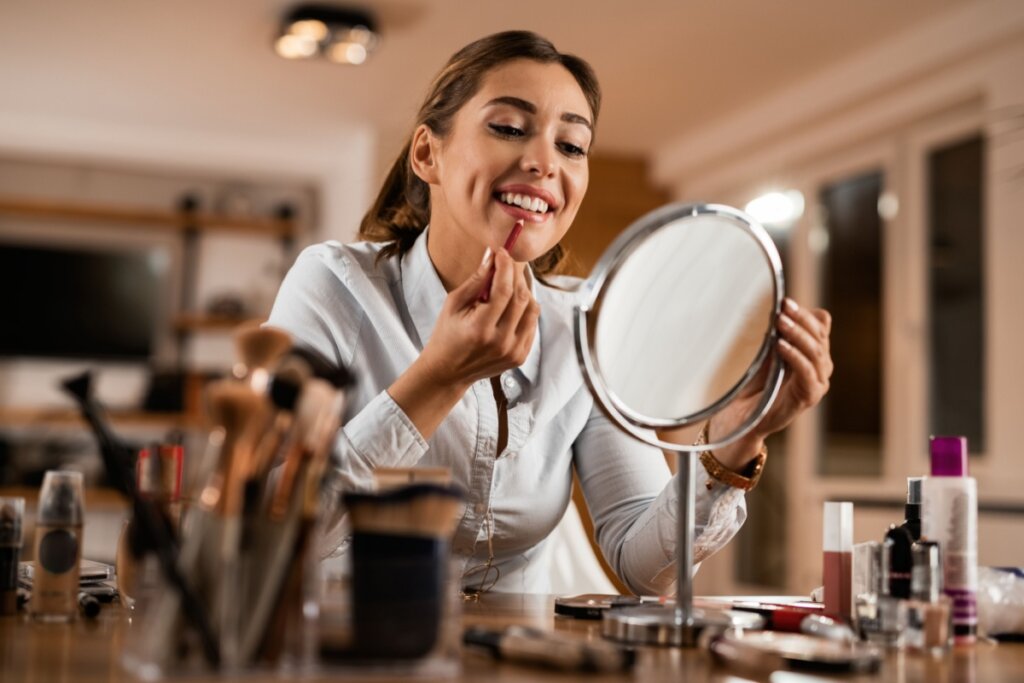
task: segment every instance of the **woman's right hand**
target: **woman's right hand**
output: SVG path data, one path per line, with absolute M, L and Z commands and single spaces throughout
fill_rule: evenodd
M 478 269 L 458 287 L 450 292 L 440 313 L 432 335 L 417 362 L 427 374 L 441 384 L 466 388 L 477 380 L 495 376 L 524 362 L 533 343 L 540 311 L 538 303 L 533 299 L 523 264 L 515 263 L 504 248 L 495 253 L 486 255 Z M 479 300 L 482 289 L 486 286 L 492 263 L 495 269 L 489 300 L 485 303 Z
M 523 365 L 533 343 L 540 312 L 539 304 L 534 300 L 526 279 L 524 266 L 513 261 L 505 249 L 485 258 L 479 268 L 462 284 L 450 292 L 440 313 L 432 335 L 417 360 L 389 387 L 388 392 L 415 425 L 424 439 L 429 439 L 439 425 L 475 381 L 495 376 L 506 370 Z M 481 290 L 486 284 L 493 262 L 495 271 L 488 302 L 479 301 Z

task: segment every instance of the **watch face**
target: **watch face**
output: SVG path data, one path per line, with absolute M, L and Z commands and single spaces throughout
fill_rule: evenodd
M 78 549 L 78 540 L 76 535 L 64 529 L 56 529 L 45 534 L 39 543 L 38 559 L 42 567 L 53 574 L 61 574 L 68 571 L 74 567 L 77 561 Z

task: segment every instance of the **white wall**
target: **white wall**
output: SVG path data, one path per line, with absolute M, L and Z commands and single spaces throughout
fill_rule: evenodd
M 899 214 L 885 225 L 884 355 L 886 371 L 882 477 L 873 480 L 817 477 L 818 415 L 809 414 L 791 427 L 788 472 L 790 590 L 803 593 L 820 581 L 821 501 L 849 497 L 900 499 L 908 475 L 926 473 L 927 398 L 926 227 L 924 158 L 930 148 L 979 131 L 987 137 L 985 219 L 986 362 L 987 452 L 972 465 L 983 501 L 1024 506 L 1024 461 L 1018 455 L 1023 440 L 1024 326 L 1020 297 L 1024 290 L 1024 235 L 1019 226 L 1024 210 L 1024 49 L 1024 3 L 996 0 L 972 4 L 928 23 L 775 94 L 673 142 L 653 160 L 654 176 L 680 199 L 725 202 L 740 206 L 769 187 L 797 188 L 811 199 L 826 181 L 874 168 L 885 170 L 886 188 L 899 198 Z M 821 222 L 808 199 L 809 210 L 794 228 L 791 244 L 793 263 L 786 281 L 797 299 L 813 305 L 817 296 L 816 256 L 809 241 Z M 1007 515 L 982 515 L 981 563 L 1024 564 L 1024 548 L 993 542 L 1007 529 Z M 704 564 L 697 587 L 704 592 L 730 592 L 743 589 L 730 579 L 733 554 L 728 550 Z M 858 536 L 881 537 L 881 520 L 898 521 L 899 512 L 887 515 L 874 509 L 857 515 Z

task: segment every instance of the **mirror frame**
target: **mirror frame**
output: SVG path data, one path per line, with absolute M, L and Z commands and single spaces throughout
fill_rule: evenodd
M 629 226 L 606 250 L 581 288 L 580 302 L 574 309 L 574 335 L 578 361 L 585 381 L 601 410 L 627 433 L 642 441 L 666 450 L 681 452 L 699 452 L 717 449 L 741 438 L 756 426 L 768 410 L 777 395 L 784 377 L 784 366 L 773 346 L 778 336 L 775 324 L 780 313 L 784 294 L 784 281 L 780 256 L 765 228 L 744 213 L 726 205 L 693 203 L 677 203 L 665 206 L 642 217 Z M 595 348 L 591 342 L 605 294 L 611 282 L 626 260 L 646 238 L 682 219 L 699 216 L 716 216 L 726 218 L 749 233 L 757 242 L 773 275 L 773 304 L 769 329 L 754 360 L 740 379 L 722 396 L 703 410 L 674 419 L 645 416 L 630 410 L 608 387 L 600 371 Z M 755 409 L 732 433 L 706 444 L 678 444 L 661 440 L 650 430 L 683 427 L 701 422 L 717 413 L 734 399 L 755 376 L 770 356 L 771 364 L 761 399 Z

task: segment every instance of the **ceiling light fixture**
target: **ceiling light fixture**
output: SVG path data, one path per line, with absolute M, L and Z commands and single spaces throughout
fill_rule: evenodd
M 296 7 L 290 11 L 282 22 L 281 31 L 274 44 L 276 53 L 285 59 L 306 59 L 316 57 L 324 57 L 335 63 L 355 65 L 363 64 L 378 42 L 378 35 L 374 18 L 367 12 L 355 9 L 313 4 L 305 4 Z

